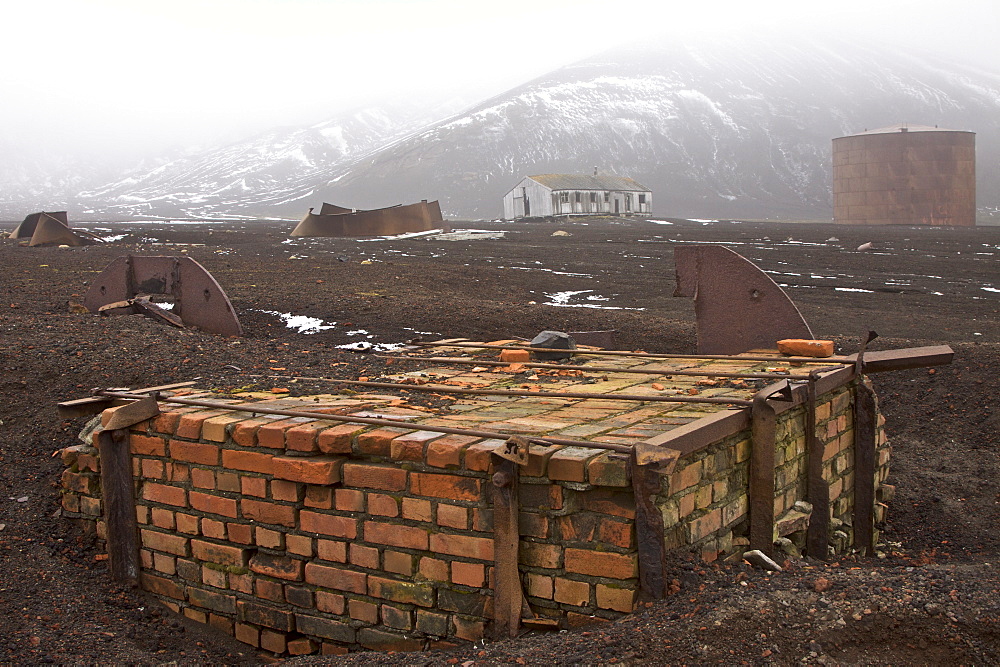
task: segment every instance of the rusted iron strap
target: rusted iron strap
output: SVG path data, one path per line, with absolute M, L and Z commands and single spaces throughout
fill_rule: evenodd
M 102 501 L 107 531 L 107 547 L 112 577 L 118 581 L 129 582 L 138 580 L 139 567 L 138 560 L 139 553 L 138 529 L 133 488 L 131 457 L 129 451 L 128 430 L 102 430 L 96 434 L 101 464 Z
M 494 633 L 497 638 L 512 638 L 518 635 L 524 598 L 521 586 L 518 563 L 519 555 L 519 467 L 515 462 L 493 455 L 492 460 L 495 472 L 492 480 L 494 538 Z
M 636 522 L 640 595 L 650 599 L 663 599 L 666 595 L 664 523 L 662 514 L 655 504 L 655 497 L 659 493 L 662 477 L 648 465 L 639 465 L 634 452 L 629 461 L 629 467 L 636 506 Z
M 854 536 L 855 546 L 868 556 L 873 555 L 876 448 L 876 422 L 877 416 L 874 390 L 862 382 L 856 385 L 854 417 L 854 460 L 855 464 L 854 487 Z
M 278 409 L 244 404 L 235 405 L 229 403 L 159 396 L 158 401 L 175 404 L 257 414 L 267 414 L 332 421 L 394 427 L 415 430 L 506 440 L 511 434 L 479 430 L 416 424 L 409 422 L 389 419 L 336 415 L 314 412 Z M 532 443 L 563 445 L 626 452 L 632 452 L 632 447 L 628 445 L 557 438 L 546 436 L 526 436 Z M 95 395 L 113 398 L 138 399 L 147 398 L 144 394 L 103 390 L 96 390 Z
M 775 474 L 776 414 L 774 407 L 768 403 L 768 399 L 777 392 L 789 389 L 787 380 L 762 389 L 754 397 L 752 412 L 752 443 L 750 465 L 749 494 L 750 498 L 749 518 L 750 522 L 750 548 L 762 551 L 770 556 L 773 552 Z
M 402 389 L 409 391 L 474 395 L 487 395 L 556 398 L 639 401 L 657 402 L 715 404 L 745 406 L 751 405 L 751 401 L 742 399 L 730 399 L 718 397 L 667 396 L 651 395 L 578 392 L 546 392 L 510 390 L 461 388 L 447 385 L 427 384 L 423 385 L 417 384 L 346 380 L 331 378 L 304 378 L 297 376 L 267 376 L 313 380 L 326 380 L 334 383 L 377 388 Z
M 568 349 L 532 347 L 526 345 L 516 346 L 508 346 L 473 343 L 450 343 L 412 342 L 408 345 L 424 347 L 452 347 L 478 349 L 515 350 L 526 350 L 530 352 L 556 352 L 575 355 L 598 355 L 677 359 L 713 360 L 789 362 L 816 364 L 826 364 L 835 363 L 849 365 L 854 363 L 854 359 L 846 357 L 828 357 L 824 358 L 751 355 L 715 355 L 707 354 L 699 355 L 667 354 L 623 351 Z
M 669 376 L 674 375 L 700 377 L 714 377 L 748 379 L 807 379 L 809 375 L 801 375 L 774 372 L 766 373 L 715 372 L 708 370 L 688 370 L 636 368 L 622 368 L 610 366 L 593 366 L 552 364 L 529 362 L 516 362 L 520 365 L 529 368 L 560 370 L 573 370 L 610 373 L 661 375 Z M 475 365 L 473 366 L 510 366 L 511 362 L 449 357 L 413 357 L 393 355 L 375 355 L 380 358 L 404 361 L 421 361 L 433 363 Z M 842 367 L 842 364 L 836 364 L 819 370 L 834 370 Z
M 816 383 L 819 375 L 814 372 L 810 374 L 807 390 L 806 442 L 807 462 L 807 497 L 813 509 L 809 521 L 806 538 L 806 551 L 809 556 L 826 561 L 829 537 L 829 511 L 830 503 L 828 482 L 824 479 L 823 470 L 824 445 L 816 436 L 816 414 L 817 394 Z

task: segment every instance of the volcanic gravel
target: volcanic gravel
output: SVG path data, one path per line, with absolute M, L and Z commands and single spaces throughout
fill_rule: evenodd
M 95 387 L 141 387 L 188 380 L 213 388 L 286 386 L 298 394 L 329 392 L 331 383 L 265 376 L 376 377 L 385 369 L 385 359 L 336 347 L 359 342 L 386 344 L 460 336 L 477 340 L 533 336 L 541 330 L 617 330 L 619 349 L 693 353 L 695 336 L 692 301 L 673 297 L 673 249 L 678 243 L 721 242 L 752 260 L 787 289 L 818 337 L 834 339 L 840 352 L 854 352 L 869 329 L 881 334 L 869 350 L 949 343 L 956 352 L 953 365 L 872 375 L 893 447 L 891 483 L 897 486 L 876 558 L 844 557 L 834 562 L 791 560 L 780 573 L 767 573 L 745 565 L 711 566 L 677 553 L 671 565 L 674 594 L 616 622 L 419 654 L 356 653 L 344 658 L 300 658 L 293 661 L 374 664 L 993 664 L 1000 662 L 1000 455 L 1000 377 L 1000 229 L 854 228 L 833 225 L 603 219 L 571 222 L 457 223 L 453 226 L 503 231 L 502 238 L 371 240 L 287 238 L 293 223 L 259 221 L 191 224 L 113 223 L 78 225 L 116 240 L 105 245 L 76 248 L 29 248 L 7 239 L 0 244 L 0 663 L 258 664 L 274 658 L 169 612 L 139 590 L 113 584 L 96 541 L 60 516 L 58 449 L 74 444 L 86 419 L 62 420 L 55 403 L 85 396 Z M 190 255 L 204 265 L 228 293 L 246 332 L 238 339 L 171 327 L 137 316 L 99 318 L 75 307 L 91 282 L 114 258 L 126 254 Z M 329 327 L 310 334 L 287 327 L 279 313 L 316 317 Z

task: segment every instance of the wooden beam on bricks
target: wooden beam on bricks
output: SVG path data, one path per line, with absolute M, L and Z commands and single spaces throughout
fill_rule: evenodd
M 666 594 L 664 526 L 662 514 L 656 505 L 655 498 L 660 491 L 662 478 L 655 465 L 639 465 L 634 449 L 629 464 L 629 468 L 636 506 L 636 516 L 635 520 L 637 540 L 640 594 L 647 599 L 663 599 Z
M 808 524 L 806 538 L 806 553 L 815 559 L 826 560 L 828 551 L 830 507 L 829 485 L 823 474 L 823 465 L 824 445 L 816 436 L 816 405 L 817 399 L 816 376 L 811 372 L 807 387 L 808 393 L 806 423 L 807 483 L 807 497 L 813 509 Z
M 749 487 L 750 549 L 759 550 L 770 556 L 773 552 L 775 474 L 776 414 L 775 407 L 768 402 L 772 396 L 781 392 L 790 397 L 790 386 L 787 380 L 767 386 L 754 396 L 752 411 L 752 440 Z
M 518 564 L 519 550 L 519 467 L 516 462 L 492 454 L 494 471 L 493 479 L 494 531 L 494 633 L 496 637 L 514 638 L 519 634 L 523 600 Z
M 112 577 L 117 581 L 136 582 L 139 576 L 138 547 L 138 535 L 128 429 L 101 430 L 97 435 L 97 439 L 101 462 L 101 475 L 104 513 L 107 529 L 107 547 Z
M 854 542 L 856 547 L 869 557 L 873 553 L 875 485 L 876 443 L 876 429 L 877 411 L 874 391 L 862 381 L 856 387 L 854 413 Z

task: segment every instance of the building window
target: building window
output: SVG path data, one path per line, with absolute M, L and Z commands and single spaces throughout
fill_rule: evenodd
M 590 195 L 590 202 L 592 203 L 596 203 L 597 199 L 597 193 L 595 192 L 591 192 Z
M 638 201 L 640 206 L 644 205 L 646 202 L 646 195 L 644 194 L 639 194 L 638 197 Z
M 607 203 L 610 201 L 610 192 L 606 191 L 604 193 L 604 202 Z
M 567 192 L 560 192 L 560 202 L 564 203 L 568 203 L 569 201 L 569 193 Z
M 580 203 L 582 198 L 582 194 L 578 191 L 575 194 L 575 199 L 576 203 Z

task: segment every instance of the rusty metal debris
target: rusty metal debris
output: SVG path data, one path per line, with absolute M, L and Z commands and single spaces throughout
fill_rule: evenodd
M 785 292 L 753 263 L 730 249 L 714 245 L 677 246 L 674 251 L 677 286 L 673 296 L 694 297 L 697 323 L 697 349 L 700 354 L 735 354 L 754 349 L 774 349 L 777 340 L 792 338 L 814 339 L 813 334 L 798 309 Z
M 70 228 L 66 211 L 57 212 L 41 212 L 29 214 L 11 233 L 9 239 L 29 239 L 28 246 L 32 247 L 48 245 L 60 245 L 75 246 L 94 245 L 102 242 L 100 238 L 88 232 L 81 230 L 74 230 Z
M 242 328 L 228 297 L 210 273 L 191 257 L 153 256 L 127 256 L 117 257 L 97 278 L 84 298 L 83 304 L 92 313 L 112 314 L 119 313 L 142 313 L 177 326 L 195 327 L 211 333 L 235 336 L 242 335 Z M 169 310 L 157 305 L 150 297 L 167 297 L 173 305 Z
M 290 234 L 293 237 L 343 237 L 382 236 L 429 231 L 443 226 L 443 219 L 438 201 L 424 200 L 418 203 L 368 210 L 353 210 L 326 203 L 322 205 L 320 213 L 314 213 L 312 207 Z

